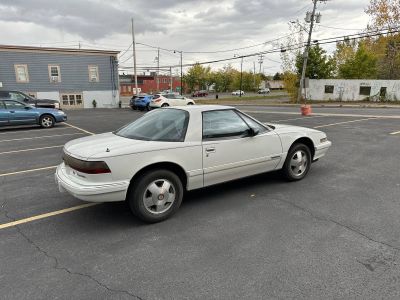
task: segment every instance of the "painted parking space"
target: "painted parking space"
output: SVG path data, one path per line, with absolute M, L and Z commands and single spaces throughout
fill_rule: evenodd
M 173 295 L 175 289 L 191 284 L 204 290 L 210 298 L 218 294 L 218 288 L 226 285 L 226 277 L 245 288 L 242 276 L 263 274 L 252 279 L 254 284 L 264 286 L 266 277 L 275 286 L 280 285 L 276 277 L 293 279 L 306 277 L 307 282 L 323 283 L 327 278 L 320 279 L 321 274 L 329 274 L 329 279 L 343 289 L 343 275 L 348 273 L 362 283 L 358 285 L 373 284 L 386 285 L 388 277 L 377 278 L 361 264 L 381 259 L 383 263 L 376 263 L 377 271 L 392 275 L 398 271 L 399 262 L 395 250 L 400 223 L 398 216 L 400 209 L 398 202 L 399 182 L 398 167 L 393 163 L 399 160 L 397 152 L 388 150 L 398 147 L 398 136 L 388 134 L 399 130 L 399 121 L 380 118 L 357 116 L 330 116 L 303 118 L 299 115 L 271 114 L 264 117 L 282 119 L 281 123 L 312 127 L 329 125 L 323 129 L 334 143 L 327 156 L 314 164 L 307 178 L 298 183 L 287 183 L 275 172 L 188 193 L 177 215 L 163 223 L 146 226 L 135 219 L 123 203 L 104 204 L 86 207 L 84 203 L 67 194 L 59 194 L 54 181 L 54 170 L 44 170 L 28 174 L 19 174 L 0 178 L 0 224 L 0 247 L 4 250 L 0 262 L 9 282 L 17 282 L 21 275 L 20 270 L 31 270 L 38 276 L 30 276 L 30 284 L 19 288 L 25 293 L 33 292 L 33 286 L 50 279 L 53 288 L 64 290 L 56 284 L 61 281 L 64 286 L 74 286 L 76 290 L 88 288 L 101 294 L 110 292 L 110 297 L 124 296 L 126 291 L 146 299 L 160 297 L 160 290 L 154 291 L 148 278 L 160 278 L 162 294 Z M 135 112 L 114 110 L 91 115 L 89 110 L 71 113 L 71 124 L 91 132 L 112 131 L 123 123 L 143 114 Z M 32 152 L 27 161 L 38 158 L 38 163 L 45 152 L 38 150 Z M 18 159 L 22 153 L 4 155 L 10 160 Z M 59 149 L 46 149 L 50 156 Z M 222 298 L 233 298 L 234 294 L 223 294 Z M 368 296 L 360 289 L 359 295 Z M 56 258 L 59 270 L 54 268 Z M 182 296 L 191 297 L 189 292 Z

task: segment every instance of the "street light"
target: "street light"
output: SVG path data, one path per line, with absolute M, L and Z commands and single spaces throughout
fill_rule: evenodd
M 183 72 L 183 63 L 182 59 L 183 51 L 174 50 L 174 53 L 178 52 L 179 54 L 180 52 L 180 67 L 181 71 L 180 78 L 180 95 L 184 94 L 183 93 L 183 86 L 182 82 Z
M 242 95 L 242 72 L 243 60 L 243 56 L 238 56 L 240 55 L 234 54 L 234 57 L 238 57 L 238 58 L 240 57 L 241 59 L 241 65 L 240 80 L 240 86 L 239 97 L 243 96 Z

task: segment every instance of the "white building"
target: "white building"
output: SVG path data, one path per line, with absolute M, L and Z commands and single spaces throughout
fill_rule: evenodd
M 400 101 L 400 80 L 384 80 L 362 79 L 358 80 L 342 79 L 309 79 L 309 88 L 306 89 L 306 97 L 311 100 L 352 101 L 360 101 L 368 99 L 372 101 L 377 101 L 383 98 L 383 99 L 393 101 Z

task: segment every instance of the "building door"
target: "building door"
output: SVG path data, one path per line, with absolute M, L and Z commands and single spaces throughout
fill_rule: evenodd
M 61 104 L 62 108 L 69 109 L 76 109 L 83 108 L 83 99 L 82 94 L 78 93 L 69 93 L 67 94 L 62 94 L 61 97 Z

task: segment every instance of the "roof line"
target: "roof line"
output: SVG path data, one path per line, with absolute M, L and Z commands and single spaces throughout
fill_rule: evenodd
M 65 48 L 43 47 L 27 46 L 13 45 L 0 45 L 0 50 L 7 50 L 26 51 L 30 51 L 37 52 L 35 51 L 46 52 L 67 52 L 72 54 L 76 53 L 77 54 L 85 53 L 92 54 L 102 54 L 119 55 L 117 54 L 121 51 L 111 50 L 87 49 Z

